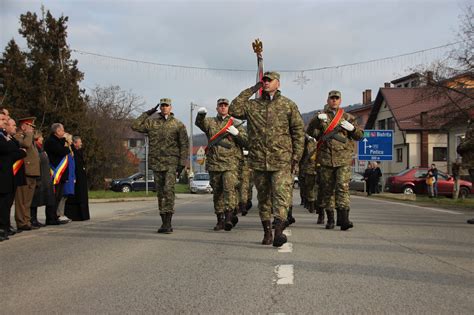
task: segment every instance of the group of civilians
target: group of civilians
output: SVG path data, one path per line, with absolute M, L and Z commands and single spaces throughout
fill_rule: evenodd
M 380 166 L 378 162 L 369 162 L 368 165 L 367 169 L 365 171 L 363 176 L 366 183 L 366 187 L 367 195 L 369 196 L 373 194 L 377 194 L 381 192 L 379 186 L 380 180 L 382 176 L 382 172 L 380 168 Z
M 10 236 L 23 231 L 29 231 L 38 229 L 47 225 L 57 225 L 69 223 L 73 220 L 89 220 L 88 193 L 87 178 L 85 169 L 81 138 L 66 133 L 62 124 L 58 123 L 51 124 L 51 133 L 45 140 L 41 131 L 35 129 L 35 117 L 28 117 L 16 120 L 9 116 L 8 109 L 0 109 L 0 241 L 8 240 Z M 38 220 L 38 207 L 45 207 L 45 215 L 46 219 L 44 224 Z M 16 229 L 11 225 L 11 208 L 15 203 L 15 215 Z

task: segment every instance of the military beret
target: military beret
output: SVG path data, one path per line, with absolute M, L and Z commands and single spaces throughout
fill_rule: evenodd
M 263 76 L 263 78 L 268 78 L 272 80 L 277 79 L 275 80 L 280 80 L 280 74 L 278 72 L 270 71 L 269 72 L 265 72 Z

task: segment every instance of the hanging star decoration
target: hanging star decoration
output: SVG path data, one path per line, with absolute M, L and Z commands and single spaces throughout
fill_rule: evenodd
M 301 71 L 301 72 L 293 82 L 294 82 L 301 87 L 302 91 L 303 90 L 305 85 L 311 80 L 309 79 L 305 76 L 303 71 Z

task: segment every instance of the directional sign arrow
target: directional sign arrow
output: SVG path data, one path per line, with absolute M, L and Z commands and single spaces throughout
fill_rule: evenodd
M 364 154 L 367 154 L 367 148 L 369 148 L 369 149 L 373 147 L 371 145 L 367 145 L 368 140 L 369 139 L 365 138 L 362 140 L 364 143 Z

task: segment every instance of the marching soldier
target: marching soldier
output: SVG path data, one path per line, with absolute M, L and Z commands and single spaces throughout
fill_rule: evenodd
M 158 105 L 144 113 L 135 120 L 132 125 L 132 129 L 139 132 L 148 134 L 150 147 L 150 168 L 154 171 L 155 185 L 157 190 L 158 204 L 160 215 L 162 220 L 162 224 L 157 233 L 164 233 L 168 234 L 174 232 L 171 223 L 174 212 L 175 190 L 176 177 L 183 171 L 189 152 L 189 142 L 185 125 L 173 116 L 171 99 L 163 97 Z M 160 111 L 157 116 L 151 117 L 158 109 L 160 106 Z
M 331 198 L 335 194 L 335 206 L 338 213 L 338 219 L 341 224 L 341 230 L 346 230 L 353 227 L 352 223 L 349 219 L 350 202 L 349 185 L 351 174 L 352 159 L 354 148 L 353 140 L 360 140 L 363 136 L 363 130 L 355 123 L 355 117 L 347 113 L 340 107 L 341 101 L 341 93 L 338 91 L 330 91 L 327 100 L 327 106 L 324 111 L 320 113 L 311 120 L 308 127 L 307 133 L 318 140 L 317 155 L 317 162 L 321 165 L 320 170 L 320 179 L 322 186 L 322 196 L 321 205 L 326 212 L 327 216 L 327 220 L 326 229 L 334 229 L 334 210 L 331 206 Z
M 217 117 L 206 117 L 207 111 L 205 107 L 200 107 L 194 124 L 201 129 L 210 141 L 213 137 L 224 132 L 229 134 L 207 150 L 206 159 L 206 167 L 210 176 L 210 183 L 213 190 L 213 196 L 214 208 L 217 219 L 217 223 L 213 230 L 218 231 L 223 230 L 230 231 L 238 222 L 237 214 L 235 210 L 238 204 L 237 186 L 239 181 L 239 170 L 241 161 L 243 157 L 242 147 L 247 146 L 247 134 L 242 126 L 235 127 L 233 118 L 228 114 L 229 110 L 229 100 L 222 98 L 217 101 Z
M 304 139 L 304 124 L 297 106 L 294 102 L 283 96 L 279 90 L 280 84 L 280 75 L 276 72 L 265 72 L 262 81 L 243 91 L 233 100 L 229 109 L 229 113 L 238 118 L 247 120 L 249 137 L 249 164 L 254 172 L 254 182 L 258 192 L 258 205 L 260 217 L 264 231 L 264 237 L 261 244 L 268 245 L 272 244 L 276 247 L 281 246 L 288 241 L 283 233 L 286 224 L 287 212 L 290 207 L 293 181 L 292 175 L 303 153 Z M 276 219 L 274 238 L 271 230 L 272 208 Z M 248 99 L 254 94 L 263 87 L 262 96 L 256 99 Z

